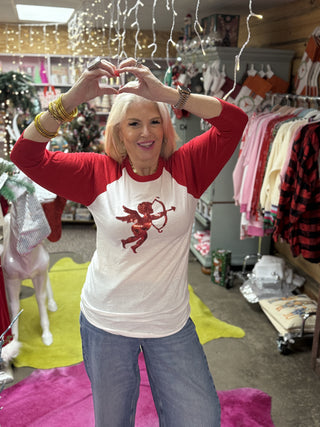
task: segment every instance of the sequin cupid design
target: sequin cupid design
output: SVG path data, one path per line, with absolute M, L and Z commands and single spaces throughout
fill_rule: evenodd
M 138 247 L 142 245 L 148 236 L 147 232 L 153 226 L 160 234 L 167 223 L 168 219 L 167 213 L 170 211 L 175 211 L 176 207 L 172 206 L 170 209 L 166 209 L 164 203 L 157 197 L 151 202 L 143 202 L 138 205 L 137 211 L 123 206 L 123 211 L 129 215 L 123 216 L 117 216 L 116 219 L 128 223 L 132 223 L 131 229 L 133 236 L 121 240 L 123 248 L 128 244 L 136 242 L 131 248 L 134 253 L 136 253 Z M 152 222 L 164 218 L 164 222 L 159 228 Z M 154 212 L 154 203 L 159 203 L 162 210 L 159 212 Z

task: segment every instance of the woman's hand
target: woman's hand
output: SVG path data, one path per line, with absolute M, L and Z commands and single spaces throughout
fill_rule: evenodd
M 66 110 L 70 111 L 81 104 L 91 100 L 96 97 L 111 94 L 117 94 L 118 90 L 111 86 L 101 83 L 101 78 L 105 77 L 108 78 L 115 78 L 119 76 L 116 66 L 104 59 L 101 59 L 92 70 L 86 69 L 75 83 L 63 97 L 63 104 Z
M 119 89 L 119 93 L 123 93 L 123 92 L 136 94 L 153 101 L 157 101 L 169 103 L 175 103 L 178 98 L 176 90 L 165 85 L 151 72 L 149 68 L 138 62 L 133 58 L 128 58 L 120 63 L 117 71 L 121 74 L 126 72 L 132 74 L 136 77 L 136 80 L 128 83 Z
M 153 101 L 158 101 L 166 103 L 170 105 L 176 105 L 180 97 L 178 91 L 174 88 L 165 85 L 151 72 L 149 68 L 139 63 L 133 58 L 129 58 L 120 63 L 118 69 L 119 73 L 127 72 L 132 74 L 136 77 L 136 81 L 128 83 L 119 89 L 119 93 L 126 92 L 136 94 Z M 200 94 L 191 94 L 182 108 L 197 116 L 203 118 L 210 118 L 218 116 L 221 113 L 222 107 L 220 102 L 217 98 Z
M 114 78 L 120 76 L 115 66 L 111 63 L 105 60 L 101 60 L 91 69 L 86 69 L 81 75 L 77 81 L 62 97 L 61 101 L 64 109 L 69 113 L 81 104 L 89 101 L 98 96 L 102 96 L 106 94 L 117 94 L 118 90 L 109 85 L 103 84 L 101 82 L 101 77 Z M 25 138 L 35 141 L 42 142 L 48 142 L 48 134 L 54 134 L 60 126 L 60 124 L 55 118 L 51 116 L 50 112 L 46 111 L 41 116 L 41 120 L 40 124 L 47 133 L 46 136 L 40 133 L 35 123 L 33 122 L 26 128 L 24 134 Z

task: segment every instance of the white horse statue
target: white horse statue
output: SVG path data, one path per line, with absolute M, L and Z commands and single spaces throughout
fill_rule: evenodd
M 47 310 L 53 311 L 57 311 L 57 305 L 54 300 L 51 286 L 48 274 L 49 266 L 49 254 L 43 245 L 43 241 L 50 233 L 50 227 L 47 221 L 43 210 L 41 204 L 35 195 L 29 193 L 24 189 L 16 190 L 21 193 L 12 203 L 9 212 L 4 216 L 3 236 L 3 252 L 1 256 L 1 260 L 10 316 L 12 320 L 20 311 L 20 301 L 21 281 L 27 279 L 31 279 L 32 281 L 38 306 L 42 331 L 42 340 L 45 345 L 49 346 L 53 343 L 53 338 L 49 328 L 49 320 Z M 18 342 L 18 318 L 12 326 L 13 341 Z

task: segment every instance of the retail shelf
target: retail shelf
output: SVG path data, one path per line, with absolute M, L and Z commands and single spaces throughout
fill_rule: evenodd
M 196 238 L 191 237 L 191 241 L 190 248 L 191 251 L 195 256 L 201 264 L 203 266 L 210 269 L 212 261 L 211 260 L 211 251 L 208 255 L 204 256 L 193 246 L 199 242 L 195 239 Z
M 195 219 L 204 227 L 206 228 L 210 228 L 210 220 L 204 217 L 201 213 L 196 211 L 195 215 Z

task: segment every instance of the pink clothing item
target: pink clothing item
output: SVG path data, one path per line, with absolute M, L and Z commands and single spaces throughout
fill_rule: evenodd
M 243 239 L 248 237 L 268 235 L 272 232 L 273 219 L 276 215 L 277 205 L 279 194 L 276 189 L 279 180 L 279 165 L 283 164 L 283 157 L 288 149 L 288 139 L 292 135 L 285 132 L 281 137 L 281 132 L 275 127 L 285 125 L 288 129 L 292 129 L 297 125 L 292 122 L 284 123 L 289 119 L 294 119 L 301 109 L 295 109 L 284 106 L 273 112 L 256 113 L 250 117 L 243 135 L 241 149 L 233 174 L 234 194 L 235 203 L 240 206 L 241 217 L 240 226 L 240 238 Z M 285 144 L 278 143 L 282 137 L 286 140 Z M 278 141 L 274 148 L 274 134 Z M 267 198 L 267 210 L 263 210 L 266 208 L 264 198 Z M 268 184 L 270 177 L 272 186 Z M 262 203 L 258 204 L 262 197 Z
M 240 208 L 240 212 L 245 212 L 248 220 L 250 218 L 251 204 L 252 195 L 258 166 L 261 149 L 262 143 L 261 145 L 266 128 L 271 116 L 270 112 L 269 114 L 261 115 L 257 121 L 253 131 L 253 139 L 250 146 L 250 155 L 248 159 L 247 172 L 242 187 L 242 194 Z

